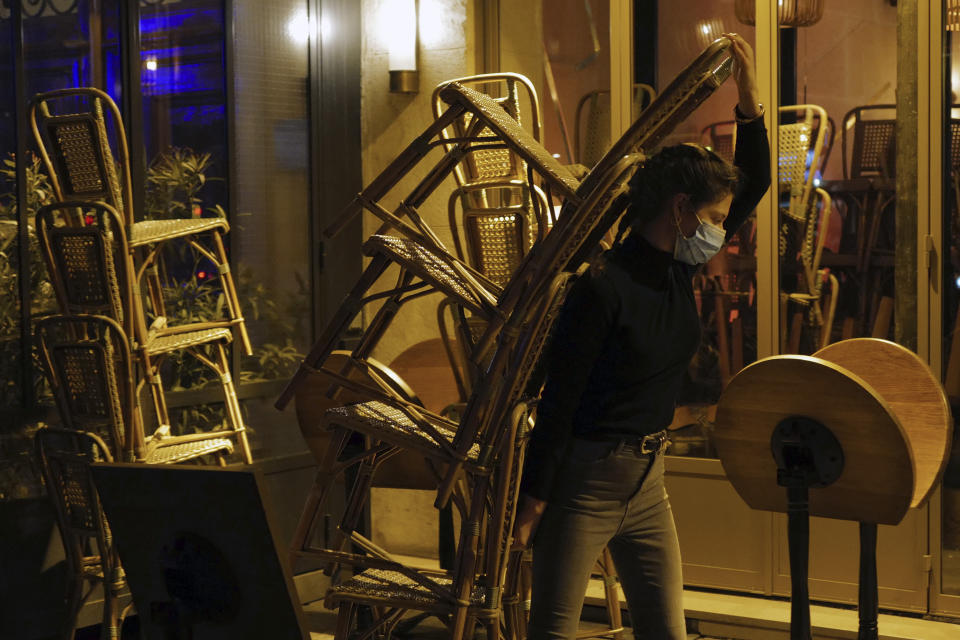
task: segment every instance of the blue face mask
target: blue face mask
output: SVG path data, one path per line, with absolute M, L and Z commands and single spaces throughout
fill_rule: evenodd
M 717 226 L 705 223 L 698 217 L 699 225 L 693 236 L 687 238 L 680 229 L 678 217 L 675 219 L 677 226 L 677 235 L 674 253 L 674 259 L 692 265 L 699 265 L 707 262 L 719 252 L 725 242 L 725 231 Z

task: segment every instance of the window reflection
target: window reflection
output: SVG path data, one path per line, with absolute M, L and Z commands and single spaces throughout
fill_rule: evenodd
M 819 153 L 811 142 L 804 171 L 818 189 L 801 213 L 809 222 L 804 229 L 797 228 L 796 195 L 786 193 L 801 183 L 784 169 L 785 149 L 781 149 L 780 196 L 781 323 L 780 340 L 781 352 L 810 354 L 831 341 L 862 336 L 893 338 L 895 217 L 895 155 L 896 23 L 896 8 L 859 0 L 841 5 L 826 3 L 821 21 L 811 26 L 794 29 L 784 40 L 783 60 L 795 60 L 795 66 L 780 71 L 788 85 L 781 86 L 781 95 L 791 97 L 797 105 L 812 105 L 826 113 L 826 133 Z M 781 112 L 780 145 L 788 143 L 800 106 Z M 804 283 L 804 266 L 820 251 L 815 274 Z M 869 73 L 862 73 L 861 55 L 875 61 Z M 797 291 L 809 296 L 812 291 L 819 304 L 798 299 Z
M 753 214 L 720 253 L 701 269 L 693 281 L 701 320 L 702 334 L 701 345 L 687 372 L 671 427 L 671 455 L 705 457 L 716 457 L 711 435 L 716 411 L 716 403 L 727 382 L 742 368 L 756 359 L 757 313 L 756 282 L 756 220 Z M 656 58 L 656 89 L 661 89 L 668 83 L 711 42 L 725 32 L 738 32 L 752 45 L 755 41 L 755 29 L 736 20 L 733 1 L 720 3 L 697 0 L 670 0 L 657 3 L 655 40 L 636 42 L 638 60 L 643 56 Z M 737 101 L 736 88 L 731 80 L 724 84 L 685 121 L 678 126 L 664 144 L 694 142 L 709 147 L 729 160 L 733 159 L 735 122 L 733 108 Z
M 609 27 L 610 13 L 609 0 L 562 0 L 543 13 L 544 80 L 540 96 L 545 122 L 545 146 L 567 164 L 577 163 L 591 168 L 610 146 L 611 109 L 610 96 L 610 46 Z

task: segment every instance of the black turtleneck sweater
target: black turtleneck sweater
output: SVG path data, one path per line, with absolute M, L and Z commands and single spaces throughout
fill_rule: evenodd
M 674 260 L 672 254 L 655 248 L 635 232 L 601 258 L 573 284 L 562 307 L 545 356 L 547 373 L 528 450 L 521 490 L 533 497 L 549 501 L 555 474 L 573 436 L 590 439 L 614 440 L 639 437 L 665 429 L 671 423 L 684 372 L 700 344 L 700 327 L 692 283 L 696 267 Z M 769 150 L 763 118 L 738 126 L 734 163 L 743 171 L 744 181 L 724 223 L 728 240 L 747 218 L 770 184 Z

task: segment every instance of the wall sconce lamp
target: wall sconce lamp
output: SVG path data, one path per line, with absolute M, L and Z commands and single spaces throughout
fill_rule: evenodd
M 418 21 L 417 0 L 384 0 L 384 23 L 388 47 L 388 64 L 390 79 L 390 91 L 400 93 L 416 93 L 419 89 L 419 82 L 417 66 L 418 34 Z
M 781 27 L 801 27 L 810 26 L 818 22 L 823 15 L 825 0 L 778 0 L 778 22 Z M 755 25 L 756 20 L 755 15 L 756 5 L 754 0 L 735 0 L 735 15 L 742 24 Z

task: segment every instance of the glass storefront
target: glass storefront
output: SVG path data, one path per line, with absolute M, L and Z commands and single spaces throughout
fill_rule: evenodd
M 308 147 L 308 49 L 312 33 L 307 0 L 292 0 L 283 7 L 245 0 L 155 0 L 124 4 L 118 1 L 46 0 L 22 3 L 22 28 L 17 35 L 9 2 L 0 7 L 3 93 L 3 164 L 0 177 L 0 410 L 50 403 L 37 361 L 30 362 L 31 328 L 21 321 L 57 312 L 55 302 L 33 229 L 33 214 L 39 206 L 54 201 L 49 179 L 37 155 L 29 126 L 18 132 L 15 111 L 18 80 L 27 100 L 38 93 L 62 88 L 91 86 L 104 89 L 122 110 L 131 158 L 137 220 L 225 216 L 232 227 L 224 239 L 254 351 L 251 357 L 234 347 L 233 366 L 257 458 L 303 451 L 302 440 L 287 427 L 261 431 L 252 425 L 266 420 L 292 428 L 294 415 L 274 416 L 271 401 L 298 363 L 312 333 L 309 234 L 310 170 Z M 179 323 L 223 316 L 224 296 L 214 263 L 183 241 L 166 242 L 160 259 L 166 315 Z M 168 357 L 162 370 L 175 431 L 214 427 L 223 420 L 222 397 L 204 366 L 188 357 Z M 26 204 L 22 213 L 17 210 L 17 171 L 25 177 Z M 107 118 L 107 133 L 114 158 L 120 158 L 113 123 Z M 19 135 L 28 150 L 23 159 L 15 157 Z M 22 59 L 12 55 L 19 36 L 22 41 Z M 203 238 L 200 245 L 213 252 L 212 238 Z M 24 72 L 19 80 L 13 72 L 22 61 Z M 124 51 L 128 43 L 139 45 L 139 51 Z M 149 409 L 145 417 L 149 428 L 154 422 Z M 133 35 L 125 25 L 138 25 Z

